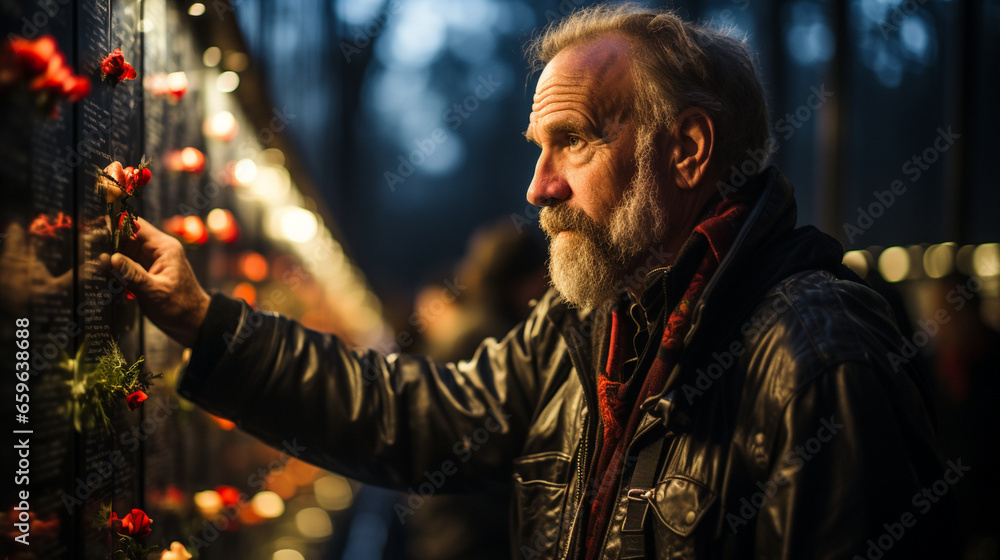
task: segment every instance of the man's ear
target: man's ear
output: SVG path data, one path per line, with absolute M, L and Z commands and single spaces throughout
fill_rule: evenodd
M 712 163 L 712 156 L 714 144 L 714 124 L 708 114 L 702 108 L 692 107 L 681 112 L 676 119 L 673 129 L 673 144 L 672 149 L 674 173 L 677 186 L 683 189 L 692 189 L 698 185 L 705 179 Z

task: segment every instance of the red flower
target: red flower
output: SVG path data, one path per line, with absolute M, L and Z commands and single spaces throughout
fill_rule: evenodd
M 77 102 L 88 95 L 91 90 L 90 80 L 86 77 L 74 76 L 67 79 L 63 84 L 62 92 L 70 102 Z
M 69 229 L 72 225 L 72 219 L 68 216 L 62 212 L 58 212 L 57 216 L 52 225 L 54 229 Z
M 143 168 L 139 169 L 131 167 L 126 167 L 123 171 L 125 192 L 131 195 L 136 191 L 146 186 L 151 181 L 151 171 L 147 168 Z
M 130 513 L 126 515 L 119 521 L 116 514 L 113 511 L 109 520 L 109 525 L 113 530 L 122 535 L 134 537 L 145 537 L 150 534 L 152 520 L 140 509 L 133 508 Z
M 122 533 L 123 529 L 123 525 L 122 520 L 119 519 L 116 513 L 113 510 L 110 514 L 108 523 L 108 527 L 113 531 L 117 533 Z
M 30 234 L 42 237 L 55 237 L 55 232 L 49 223 L 47 217 L 44 213 L 40 213 L 32 222 L 29 227 L 28 232 Z
M 76 76 L 66 62 L 55 41 L 51 36 L 47 35 L 33 41 L 19 37 L 10 38 L 6 49 L 0 57 L 0 86 L 24 78 L 28 83 L 29 89 L 39 93 L 38 105 L 54 116 L 59 112 L 56 103 L 61 96 L 75 103 L 90 93 L 90 81 L 86 77 Z
M 69 229 L 72 225 L 72 219 L 60 211 L 51 223 L 48 217 L 45 213 L 40 213 L 31 223 L 28 230 L 29 234 L 35 235 L 41 237 L 55 237 L 58 229 Z
M 142 402 L 148 399 L 148 395 L 141 390 L 137 390 L 126 397 L 127 404 L 130 410 L 134 410 L 140 406 Z
M 139 230 L 139 224 L 132 215 L 125 211 L 124 211 L 119 214 L 117 229 L 119 233 L 123 232 L 125 226 L 128 225 L 130 229 L 130 233 L 128 234 L 128 238 L 133 240 L 137 238 L 137 234 Z
M 47 66 L 49 61 L 58 50 L 54 38 L 50 35 L 45 35 L 34 41 L 19 37 L 10 38 L 9 47 L 16 61 L 23 71 L 31 75 L 41 73 Z
M 117 48 L 101 61 L 101 69 L 104 79 L 113 81 L 114 85 L 122 81 L 135 79 L 137 74 L 133 66 L 125 61 L 124 56 L 120 48 Z

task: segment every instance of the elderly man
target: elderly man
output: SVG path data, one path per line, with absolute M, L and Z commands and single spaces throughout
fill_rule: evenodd
M 542 208 L 541 225 L 550 238 L 552 290 L 537 304 L 529 318 L 500 341 L 487 339 L 469 361 L 440 365 L 419 357 L 350 349 L 332 335 L 311 331 L 286 318 L 253 312 L 246 304 L 201 290 L 177 241 L 143 222 L 138 242 L 111 259 L 131 284 L 147 315 L 170 335 L 195 349 L 179 387 L 182 394 L 272 445 L 294 437 L 307 460 L 362 481 L 421 493 L 469 491 L 513 484 L 513 551 L 520 558 L 866 558 L 943 556 L 948 540 L 948 489 L 968 468 L 957 458 L 946 463 L 938 455 L 920 383 L 910 364 L 889 361 L 904 342 L 884 301 L 841 264 L 842 247 L 814 228 L 797 228 L 792 188 L 774 168 L 762 170 L 738 189 L 727 186 L 726 170 L 768 147 L 769 136 L 763 92 L 744 44 L 720 33 L 684 22 L 670 13 L 626 7 L 597 7 L 575 13 L 550 28 L 531 46 L 541 72 L 525 136 L 542 148 L 527 199 Z

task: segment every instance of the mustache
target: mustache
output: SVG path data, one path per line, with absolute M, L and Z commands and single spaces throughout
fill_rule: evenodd
M 545 234 L 551 238 L 563 231 L 572 231 L 588 233 L 600 231 L 601 227 L 582 210 L 572 208 L 563 203 L 545 207 L 540 211 L 539 218 L 540 226 Z

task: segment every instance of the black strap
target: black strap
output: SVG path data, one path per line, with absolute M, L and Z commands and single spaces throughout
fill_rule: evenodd
M 636 459 L 636 463 L 628 484 L 628 502 L 625 517 L 622 528 L 622 559 L 645 558 L 646 541 L 644 531 L 646 514 L 650 504 L 648 496 L 653 487 L 664 441 L 663 437 L 656 437 L 654 441 L 640 450 Z

